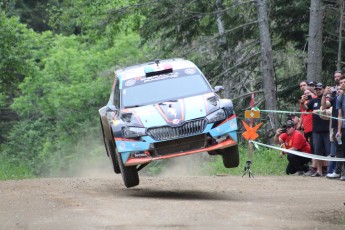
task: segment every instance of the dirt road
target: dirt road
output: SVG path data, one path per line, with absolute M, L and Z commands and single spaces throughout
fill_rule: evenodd
M 42 229 L 46 230 L 77 229 L 344 229 L 345 205 L 345 182 L 329 180 L 325 178 L 308 178 L 295 176 L 273 177 L 267 177 L 257 176 L 253 179 L 248 177 L 226 176 L 149 177 L 141 177 L 140 185 L 131 189 L 125 188 L 119 175 L 73 178 L 39 179 L 15 181 L 0 181 L 0 229 Z

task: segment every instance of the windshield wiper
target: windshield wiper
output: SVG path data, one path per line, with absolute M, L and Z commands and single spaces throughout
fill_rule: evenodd
M 132 105 L 130 106 L 126 106 L 124 107 L 125 109 L 130 108 L 141 107 L 141 105 Z
M 160 102 L 159 105 L 163 105 L 168 102 L 178 102 L 178 99 L 174 99 L 172 100 L 167 100 L 163 102 Z

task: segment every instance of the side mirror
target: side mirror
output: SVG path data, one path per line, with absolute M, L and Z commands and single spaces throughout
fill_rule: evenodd
M 116 112 L 117 110 L 116 106 L 114 105 L 107 105 L 106 107 L 106 111 L 109 112 Z
M 215 86 L 214 91 L 215 93 L 219 93 L 223 91 L 224 89 L 224 87 L 222 86 Z

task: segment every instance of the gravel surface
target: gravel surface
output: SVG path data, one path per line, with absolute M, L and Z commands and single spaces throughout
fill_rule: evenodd
M 246 229 L 345 229 L 344 221 L 345 215 L 345 182 L 323 178 L 316 178 L 297 176 L 258 176 L 254 178 L 235 176 L 159 176 L 155 177 L 141 176 L 141 181 L 139 186 L 129 189 L 125 188 L 119 175 L 110 173 L 106 175 L 95 175 L 73 178 L 48 178 L 0 182 L 0 229 L 42 229 L 46 230 L 75 229 Z

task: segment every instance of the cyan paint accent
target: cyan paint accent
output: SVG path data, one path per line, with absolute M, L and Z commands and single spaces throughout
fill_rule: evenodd
M 142 139 L 146 142 L 151 143 L 153 143 L 158 142 L 149 136 L 143 136 Z
M 236 142 L 238 142 L 238 138 L 237 133 L 236 131 L 233 131 L 229 133 L 230 137 Z
M 208 133 L 211 129 L 213 125 L 213 123 L 211 124 L 207 124 L 206 128 L 204 129 L 203 133 Z
M 236 118 L 234 118 L 221 125 L 216 127 L 209 132 L 212 136 L 213 137 L 217 137 L 226 133 L 229 133 L 238 129 L 237 124 Z
M 122 152 L 120 153 L 131 151 L 129 152 L 136 151 L 144 151 L 149 149 L 149 147 L 150 143 L 146 142 L 136 141 L 124 141 L 116 140 L 116 145 L 118 152 Z
M 130 152 L 124 152 L 122 153 L 121 154 L 121 158 L 122 156 L 123 163 L 127 162 L 128 158 L 129 158 Z

